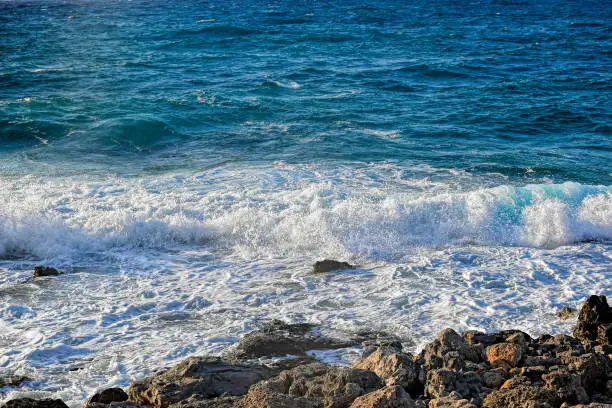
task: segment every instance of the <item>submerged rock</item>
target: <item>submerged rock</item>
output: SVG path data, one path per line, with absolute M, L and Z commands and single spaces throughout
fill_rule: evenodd
M 19 386 L 24 382 L 30 380 L 28 377 L 16 375 L 9 375 L 11 376 L 0 377 L 0 387 L 11 386 L 17 387 Z
M 576 314 L 577 310 L 573 308 L 566 306 L 565 306 L 557 313 L 557 317 L 561 319 L 566 320 L 572 317 Z
M 355 342 L 349 341 L 344 341 L 322 337 L 316 334 L 313 330 L 316 326 L 309 324 L 288 324 L 279 320 L 273 320 L 261 329 L 246 334 L 233 349 L 228 354 L 229 358 L 242 359 L 291 355 L 304 356 L 308 350 L 329 349 L 334 349 L 348 347 L 355 344 Z
M 7 402 L 1 408 L 69 408 L 61 399 L 41 399 L 37 400 L 28 398 L 17 398 L 19 399 L 14 399 Z
M 581 308 L 577 324 L 573 331 L 574 336 L 581 341 L 594 340 L 598 339 L 599 325 L 606 325 L 612 323 L 612 309 L 607 302 L 606 296 L 600 295 L 591 295 Z M 602 340 L 606 341 L 605 336 Z
M 107 389 L 98 391 L 93 395 L 83 404 L 83 408 L 103 408 L 110 404 L 114 402 L 124 402 L 128 400 L 128 395 L 123 389 L 119 388 L 111 388 Z
M 324 273 L 337 270 L 351 269 L 355 267 L 347 262 L 341 262 L 339 261 L 326 259 L 322 261 L 317 261 L 313 266 L 313 273 L 317 274 L 320 273 Z
M 215 357 L 190 357 L 171 368 L 155 375 L 133 383 L 129 386 L 129 400 L 135 403 L 160 407 L 165 407 L 192 398 L 198 400 L 215 398 L 221 396 L 239 396 L 245 394 L 251 385 L 277 374 L 274 370 L 264 366 L 251 364 L 241 364 Z
M 33 276 L 35 278 L 53 276 L 57 276 L 63 274 L 63 273 L 54 268 L 50 267 L 42 266 L 39 265 L 34 267 L 34 271 Z

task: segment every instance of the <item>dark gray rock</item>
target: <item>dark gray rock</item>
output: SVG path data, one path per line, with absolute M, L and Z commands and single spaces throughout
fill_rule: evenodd
M 98 391 L 93 395 L 83 404 L 83 408 L 102 408 L 114 402 L 123 402 L 128 400 L 128 395 L 125 391 L 120 388 L 111 388 Z
M 28 398 L 17 398 L 19 399 L 14 399 L 7 402 L 1 408 L 69 408 L 61 399 L 41 399 L 37 400 Z
M 612 310 L 607 302 L 606 296 L 600 295 L 591 295 L 581 308 L 577 324 L 573 331 L 574 336 L 581 341 L 592 340 L 596 340 L 598 337 L 598 329 L 600 325 L 604 325 L 612 323 Z
M 320 273 L 325 273 L 337 270 L 341 270 L 354 268 L 355 267 L 346 262 L 341 262 L 339 261 L 326 259 L 322 261 L 317 261 L 313 266 L 313 273 L 317 274 Z
M 35 278 L 53 276 L 57 276 L 63 274 L 63 273 L 54 268 L 50 267 L 42 266 L 35 266 L 34 269 L 33 277 Z

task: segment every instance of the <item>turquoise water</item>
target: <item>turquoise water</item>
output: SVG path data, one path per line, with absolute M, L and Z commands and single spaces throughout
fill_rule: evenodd
M 570 331 L 571 324 L 554 315 L 563 306 L 578 306 L 590 293 L 608 293 L 612 285 L 612 139 L 611 131 L 612 7 L 606 2 L 571 1 L 411 2 L 301 2 L 26 1 L 0 1 L 0 373 L 18 373 L 34 379 L 22 388 L 0 388 L 0 401 L 25 393 L 62 398 L 75 408 L 98 387 L 121 386 L 192 354 L 220 354 L 267 318 L 318 323 L 324 332 L 345 337 L 364 327 L 397 333 L 415 350 L 443 328 L 492 330 L 518 328 L 533 334 Z M 327 257 L 357 264 L 356 269 L 320 276 L 310 275 L 312 263 Z M 52 265 L 67 273 L 58 278 L 32 281 L 31 270 L 37 264 Z M 326 361 L 345 363 L 356 357 L 355 349 L 321 355 Z

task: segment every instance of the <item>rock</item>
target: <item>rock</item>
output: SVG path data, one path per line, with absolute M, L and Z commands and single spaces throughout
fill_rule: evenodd
M 23 382 L 30 380 L 28 377 L 16 375 L 11 375 L 4 377 L 0 377 L 0 388 L 7 386 L 12 386 L 16 387 L 20 386 Z
M 473 404 L 466 399 L 457 399 L 450 397 L 443 397 L 434 399 L 429 402 L 428 408 L 477 408 L 477 406 Z
M 561 319 L 566 320 L 574 316 L 577 311 L 576 309 L 566 306 L 565 306 L 557 313 L 557 317 Z
M 434 341 L 425 346 L 418 356 L 418 360 L 426 369 L 449 368 L 460 369 L 464 367 L 466 361 L 471 361 L 477 363 L 482 361 L 482 344 L 470 345 L 452 329 L 444 329 L 437 337 Z
M 242 397 L 223 396 L 211 399 L 206 399 L 204 400 L 196 398 L 191 398 L 172 405 L 171 404 L 171 408 L 240 408 L 241 401 Z M 117 407 L 114 402 L 109 408 L 125 408 L 123 407 Z M 127 408 L 139 408 L 138 407 L 124 407 Z
M 317 274 L 321 273 L 325 273 L 337 270 L 351 269 L 355 267 L 347 262 L 342 262 L 334 260 L 326 259 L 322 261 L 317 261 L 313 266 L 313 273 Z
M 482 378 L 483 382 L 486 387 L 491 388 L 498 389 L 506 380 L 507 376 L 507 372 L 502 368 L 495 368 L 497 369 L 490 370 L 483 373 Z
M 481 391 L 482 381 L 478 374 L 474 372 L 464 372 L 447 369 L 435 369 L 427 372 L 427 380 L 425 384 L 425 395 L 433 399 L 450 396 L 454 391 L 462 398 L 468 398 L 477 397 Z
M 276 371 L 264 366 L 249 364 L 239 364 L 216 357 L 190 357 L 171 368 L 140 381 L 133 382 L 129 388 L 129 400 L 139 404 L 163 407 L 189 399 L 208 399 L 222 396 L 237 396 L 245 394 L 251 385 L 275 375 Z
M 380 378 L 370 371 L 351 368 L 342 368 L 330 367 L 324 364 L 318 363 L 300 366 L 293 369 L 281 372 L 279 376 L 258 383 L 252 386 L 245 397 L 240 408 L 316 408 L 324 407 L 331 408 L 342 408 L 348 406 L 358 397 L 376 390 L 380 388 L 382 384 Z
M 42 266 L 35 266 L 34 269 L 33 277 L 35 278 L 53 276 L 57 276 L 63 274 L 63 273 L 54 268 L 50 267 Z
M 414 361 L 412 355 L 405 353 L 397 352 L 397 350 L 392 348 L 380 348 L 365 358 L 363 358 L 356 362 L 353 367 L 359 369 L 370 370 L 377 374 L 388 386 L 396 385 L 400 386 L 414 396 L 423 394 L 423 383 L 418 379 L 424 377 L 417 362 Z
M 107 405 L 113 402 L 123 402 L 128 400 L 128 394 L 120 388 L 111 388 L 99 391 L 98 391 L 93 395 L 83 404 L 83 408 L 102 408 Z
M 579 375 L 570 373 L 567 369 L 557 369 L 541 376 L 545 383 L 544 387 L 556 393 L 561 401 L 569 402 L 574 404 L 581 403 L 588 403 L 589 399 L 585 389 L 581 386 L 581 379 Z
M 607 323 L 609 324 L 602 324 L 598 326 L 597 338 L 596 340 L 599 344 L 604 345 L 612 345 L 612 323 Z
M 511 367 L 516 367 L 522 359 L 522 348 L 520 345 L 511 343 L 499 343 L 488 347 L 486 350 L 487 360 L 491 365 L 502 366 L 508 365 Z
M 582 341 L 591 340 L 596 340 L 598 336 L 598 326 L 612 323 L 612 310 L 607 302 L 606 296 L 600 295 L 601 296 L 592 295 L 587 300 L 582 307 L 580 311 L 577 324 L 573 331 L 575 337 Z
M 334 349 L 348 347 L 359 343 L 325 338 L 317 335 L 312 331 L 315 326 L 308 324 L 288 324 L 279 320 L 273 320 L 261 329 L 249 333 L 244 336 L 233 350 L 228 353 L 228 357 L 236 359 L 247 359 L 252 358 L 291 355 L 304 356 L 307 350 L 324 349 Z
M 17 398 L 19 399 L 14 399 L 7 402 L 1 408 L 69 408 L 61 399 L 44 399 L 36 400 L 28 398 Z
M 581 384 L 590 396 L 595 392 L 605 392 L 607 378 L 611 371 L 611 361 L 607 356 L 596 353 L 590 353 L 572 358 L 572 360 L 568 365 L 568 370 L 575 372 L 580 376 Z
M 485 397 L 482 403 L 482 408 L 503 408 L 514 407 L 547 408 L 558 407 L 561 402 L 553 391 L 533 385 L 529 380 L 523 377 L 516 377 L 513 379 L 509 380 L 498 390 L 492 392 Z
M 401 386 L 388 386 L 381 389 L 364 395 L 354 400 L 350 407 L 351 408 L 414 408 L 415 404 L 409 394 L 404 391 Z
M 498 336 L 495 334 L 487 334 L 479 331 L 473 330 L 467 330 L 462 333 L 462 336 L 466 342 L 472 345 L 477 344 L 481 344 L 485 347 L 496 343 Z

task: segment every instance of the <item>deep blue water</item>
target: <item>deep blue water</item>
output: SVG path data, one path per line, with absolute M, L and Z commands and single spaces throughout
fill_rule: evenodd
M 16 1 L 0 1 L 0 169 L 12 174 L 62 162 L 62 171 L 106 171 L 135 175 L 216 166 L 223 163 L 269 163 L 280 160 L 290 163 L 358 163 L 389 162 L 408 167 L 418 164 L 506 175 L 512 185 L 547 180 L 609 185 L 612 181 L 611 91 L 612 85 L 612 7 L 607 1 L 476 1 L 472 2 L 328 1 L 231 2 L 219 1 Z

